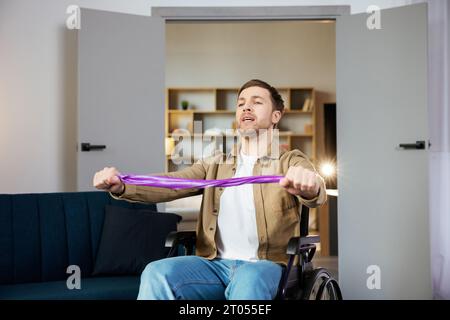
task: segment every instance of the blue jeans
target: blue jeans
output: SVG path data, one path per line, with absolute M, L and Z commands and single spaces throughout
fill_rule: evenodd
M 240 260 L 216 259 L 210 260 L 196 256 L 181 256 L 154 261 L 148 264 L 142 274 L 138 298 L 140 300 L 170 300 L 179 299 L 202 300 L 272 300 L 276 295 L 282 272 L 282 266 L 267 260 L 262 260 L 255 262 L 249 262 Z

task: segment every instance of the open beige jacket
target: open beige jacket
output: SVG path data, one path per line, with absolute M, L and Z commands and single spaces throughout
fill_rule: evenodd
M 299 211 L 303 205 L 313 208 L 323 204 L 326 200 L 326 193 L 325 185 L 323 178 L 318 197 L 308 200 L 290 194 L 277 183 L 263 184 L 253 184 L 253 190 L 259 241 L 258 257 L 280 263 L 287 264 L 286 250 L 288 242 L 291 237 L 299 235 Z M 225 188 L 187 189 L 173 190 L 164 188 L 160 188 L 130 185 L 126 185 L 124 193 L 120 195 L 110 194 L 117 199 L 122 199 L 132 202 L 164 202 L 203 193 L 203 198 L 197 226 L 197 232 L 196 255 L 211 259 L 215 258 L 217 254 L 217 248 L 215 238 L 221 195 Z M 197 162 L 190 167 L 176 172 L 165 173 L 160 175 L 192 179 L 221 179 L 230 178 L 235 174 L 238 149 L 236 146 L 228 155 L 220 154 Z M 290 166 L 300 166 L 315 171 L 314 167 L 305 154 L 297 150 L 285 152 L 280 151 L 277 156 L 266 156 L 258 159 L 253 170 L 253 175 L 285 175 Z

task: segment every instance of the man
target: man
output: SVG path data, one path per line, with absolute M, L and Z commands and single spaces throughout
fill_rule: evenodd
M 242 86 L 238 94 L 236 117 L 241 140 L 228 155 L 220 154 L 198 162 L 186 169 L 165 175 L 190 179 L 221 179 L 225 178 L 276 174 L 284 176 L 279 183 L 244 185 L 226 188 L 186 189 L 176 190 L 123 184 L 117 176 L 119 172 L 114 168 L 106 168 L 95 174 L 93 183 L 96 188 L 110 192 L 113 197 L 129 201 L 146 202 L 163 202 L 203 193 L 202 207 L 197 226 L 196 256 L 186 256 L 163 259 L 148 264 L 142 274 L 138 299 L 273 299 L 276 295 L 282 272 L 281 264 L 287 264 L 286 246 L 290 237 L 299 236 L 299 210 L 301 205 L 315 208 L 326 201 L 325 184 L 305 155 L 297 150 L 286 152 L 274 152 L 273 133 L 283 114 L 284 102 L 275 88 L 260 80 L 251 80 Z

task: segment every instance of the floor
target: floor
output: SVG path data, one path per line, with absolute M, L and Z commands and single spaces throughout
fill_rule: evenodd
M 317 252 L 313 259 L 313 264 L 315 268 L 320 267 L 322 267 L 328 270 L 333 277 L 337 280 L 339 279 L 338 276 L 338 257 L 336 256 L 331 256 L 321 257 L 319 252 L 318 254 Z

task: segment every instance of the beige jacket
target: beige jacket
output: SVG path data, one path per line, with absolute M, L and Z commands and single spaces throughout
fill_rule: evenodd
M 299 235 L 299 211 L 303 205 L 313 208 L 323 204 L 326 200 L 326 193 L 325 184 L 322 178 L 322 185 L 316 198 L 308 200 L 290 194 L 282 187 L 275 183 L 253 185 L 257 227 L 259 241 L 258 258 L 286 264 L 288 257 L 285 252 L 290 238 Z M 225 188 L 187 189 L 173 190 L 164 188 L 160 188 L 130 185 L 126 185 L 124 193 L 119 196 L 111 194 L 114 198 L 126 200 L 132 202 L 150 202 L 154 203 L 171 201 L 180 198 L 196 195 L 203 193 L 200 216 L 198 220 L 197 229 L 196 255 L 211 259 L 215 258 L 217 254 L 217 248 L 215 238 L 221 195 Z M 228 155 L 221 154 L 199 161 L 188 168 L 175 172 L 165 173 L 160 175 L 192 179 L 221 179 L 230 178 L 234 175 L 236 168 L 237 146 Z M 300 166 L 315 171 L 314 167 L 305 154 L 297 150 L 285 152 L 280 151 L 278 157 L 268 156 L 259 158 L 254 166 L 253 175 L 285 175 L 290 166 Z

